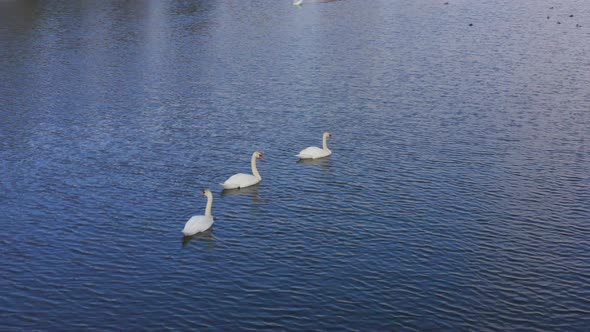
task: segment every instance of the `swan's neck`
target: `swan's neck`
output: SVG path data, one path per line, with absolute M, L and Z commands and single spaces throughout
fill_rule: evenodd
M 205 216 L 211 216 L 212 214 L 212 205 L 213 199 L 212 194 L 208 194 L 207 197 L 207 203 L 205 211 Z
M 324 135 L 323 138 L 323 150 L 330 151 L 328 148 L 327 141 L 328 136 L 326 135 Z
M 260 180 L 261 180 L 261 177 L 257 169 L 256 159 L 257 159 L 255 155 L 252 155 L 251 162 L 251 166 L 253 175 L 256 177 Z

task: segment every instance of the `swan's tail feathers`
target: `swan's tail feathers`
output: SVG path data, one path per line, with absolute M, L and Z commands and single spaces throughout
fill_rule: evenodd
M 301 159 L 310 158 L 311 158 L 311 156 L 304 153 L 301 153 L 300 151 L 300 153 L 295 156 L 299 158 Z

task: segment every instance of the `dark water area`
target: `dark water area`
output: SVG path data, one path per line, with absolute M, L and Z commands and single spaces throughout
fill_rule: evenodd
M 0 1 L 0 331 L 203 330 L 502 331 L 587 331 L 590 321 L 590 6 L 587 1 L 484 1 L 346 0 L 293 6 L 291 0 L 209 1 Z M 223 192 L 218 184 L 234 173 L 249 172 L 250 155 L 256 150 L 262 150 L 267 161 L 258 163 L 263 182 L 240 192 Z M 206 186 L 213 190 L 214 228 L 192 238 L 182 238 L 181 230 L 190 216 L 204 213 L 205 201 L 199 194 Z M 333 155 L 324 160 L 297 163 L 295 155 L 306 146 L 321 146 L 321 134 L 331 130 Z

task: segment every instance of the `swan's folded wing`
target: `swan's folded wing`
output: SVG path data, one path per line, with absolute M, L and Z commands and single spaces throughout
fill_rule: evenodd
M 308 147 L 300 152 L 297 156 L 298 157 L 304 159 L 313 158 L 322 154 L 324 150 L 320 148 L 316 147 Z
M 221 183 L 219 184 L 225 188 L 223 189 L 236 189 L 240 187 L 236 184 L 230 183 L 224 182 L 226 183 Z
M 182 232 L 185 236 L 193 235 L 199 232 L 202 232 L 210 228 L 214 221 L 212 216 L 208 216 L 198 215 L 199 216 L 194 216 L 189 219 L 186 224 Z
M 259 179 L 254 176 L 254 175 L 242 173 L 238 173 L 228 178 L 225 182 L 221 184 L 225 189 L 233 189 L 246 187 L 255 184 L 259 182 Z

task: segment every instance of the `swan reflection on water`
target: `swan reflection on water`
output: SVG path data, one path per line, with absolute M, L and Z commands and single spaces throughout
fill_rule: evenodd
M 244 188 L 238 189 L 226 189 L 222 190 L 221 195 L 222 198 L 226 196 L 235 196 L 250 197 L 254 203 L 258 203 L 261 202 L 261 198 L 259 194 L 259 188 L 260 184 L 257 184 L 252 186 Z
M 332 160 L 329 158 L 322 158 L 318 159 L 301 159 L 297 160 L 297 164 L 302 166 L 303 167 L 318 167 L 320 171 L 324 174 L 328 175 L 331 173 L 332 165 Z
M 319 159 L 301 159 L 297 160 L 297 163 L 299 163 L 307 165 L 313 165 L 330 166 L 331 164 L 331 159 L 329 158 L 321 158 Z
M 203 232 L 201 232 L 191 236 L 183 236 L 182 239 L 182 248 L 184 248 L 188 246 L 189 242 L 193 241 L 197 242 L 201 242 L 205 243 L 208 248 L 213 249 L 215 244 L 215 238 L 213 232 L 213 227 L 211 227 L 211 228 Z
M 293 5 L 299 7 L 303 5 L 303 4 L 320 3 L 324 3 L 340 1 L 342 0 L 293 0 Z

